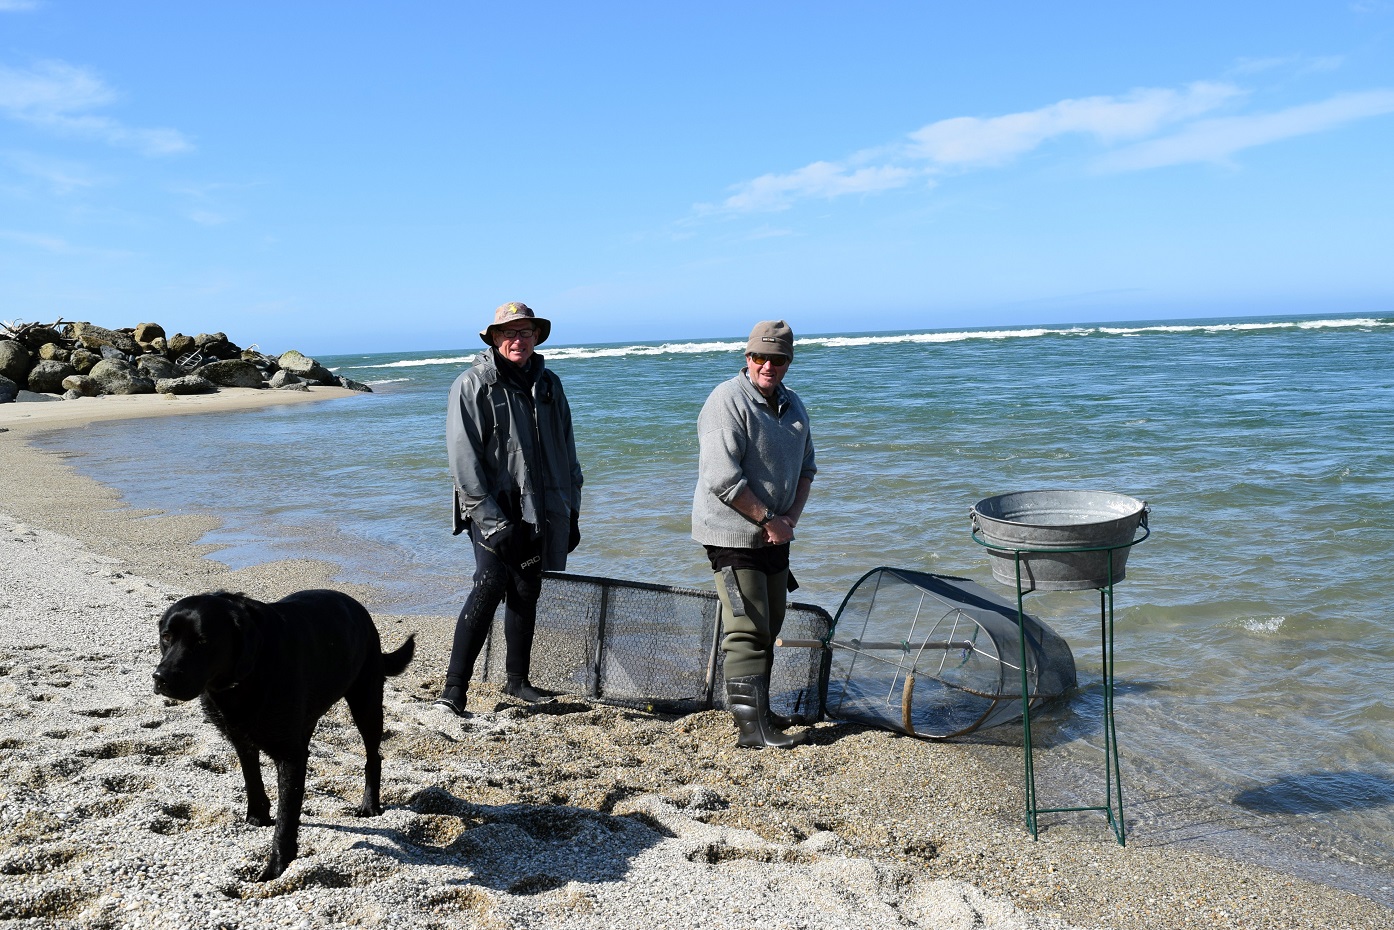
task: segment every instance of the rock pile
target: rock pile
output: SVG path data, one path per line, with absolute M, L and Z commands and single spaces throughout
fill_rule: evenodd
M 142 323 L 133 328 L 111 330 L 85 322 L 65 322 L 60 319 L 52 324 L 0 324 L 0 403 L 30 400 L 74 399 L 109 394 L 170 393 L 181 394 L 213 392 L 224 386 L 308 391 L 310 385 L 338 386 L 371 393 L 369 386 L 334 374 L 314 359 L 292 350 L 276 356 L 238 347 L 223 333 L 168 336 L 158 323 Z

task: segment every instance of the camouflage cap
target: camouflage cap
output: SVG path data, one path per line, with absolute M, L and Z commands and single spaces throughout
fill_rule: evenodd
M 491 333 L 492 327 L 514 323 L 526 320 L 532 322 L 537 330 L 537 337 L 533 345 L 539 345 L 546 341 L 550 333 L 550 321 L 535 315 L 533 310 L 521 302 L 508 302 L 495 309 L 493 322 L 479 333 L 485 345 L 494 345 Z

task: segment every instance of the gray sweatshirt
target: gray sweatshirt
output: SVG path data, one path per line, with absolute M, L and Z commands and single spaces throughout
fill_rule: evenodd
M 701 544 L 746 548 L 765 547 L 764 530 L 729 505 L 746 486 L 774 513 L 783 514 L 793 506 L 800 478 L 812 479 L 817 470 L 808 414 L 798 395 L 782 386 L 773 402 L 760 394 L 743 369 L 736 376 L 716 386 L 706 401 L 698 418 L 699 470 L 692 511 L 692 538 Z

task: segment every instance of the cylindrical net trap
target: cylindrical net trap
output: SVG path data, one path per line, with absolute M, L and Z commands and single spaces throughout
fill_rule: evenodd
M 1077 684 L 1073 657 L 1066 641 L 1037 619 L 1025 614 L 1019 624 L 1017 607 L 968 579 L 883 567 L 865 574 L 845 597 L 826 643 L 831 657 L 826 704 L 827 715 L 934 739 L 949 738 L 1019 719 L 1022 713 L 1022 628 L 1025 633 L 1026 688 L 1033 704 L 1061 696 Z

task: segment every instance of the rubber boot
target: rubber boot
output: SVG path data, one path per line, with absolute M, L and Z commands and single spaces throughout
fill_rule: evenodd
M 508 674 L 503 690 L 505 694 L 530 704 L 542 703 L 551 700 L 549 696 L 533 688 L 525 676 Z
M 432 704 L 444 707 L 458 717 L 466 718 L 472 715 L 466 708 L 467 693 L 465 688 L 458 686 L 446 686 L 441 694 Z
M 768 716 L 768 698 L 769 678 L 765 675 L 756 675 L 726 680 L 728 705 L 738 730 L 738 746 L 749 748 L 790 748 L 803 742 L 802 735 L 794 737 L 779 732 L 771 726 Z
M 792 718 L 780 714 L 767 707 L 767 717 L 772 727 L 781 731 L 786 730 L 795 724 Z M 766 664 L 766 681 L 772 681 L 772 670 L 774 659 L 771 645 L 771 651 L 767 653 Z

